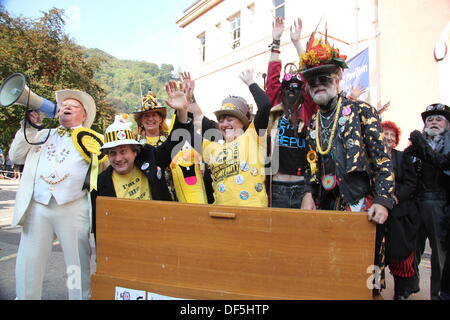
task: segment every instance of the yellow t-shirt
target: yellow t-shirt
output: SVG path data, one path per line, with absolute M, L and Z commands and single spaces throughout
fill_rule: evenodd
M 146 139 L 146 143 L 152 145 L 152 146 L 156 147 L 160 144 L 167 140 L 167 137 L 163 135 L 160 136 L 150 137 L 147 136 Z
M 148 180 L 144 174 L 138 169 L 135 166 L 129 174 L 121 175 L 113 171 L 112 178 L 117 198 L 133 199 L 140 200 L 152 200 L 151 192 Z
M 244 133 L 232 142 L 228 143 L 212 142 L 208 140 L 203 140 L 203 160 L 210 165 L 213 184 L 215 201 L 214 204 L 223 205 L 267 207 L 268 201 L 265 186 L 265 172 L 264 168 L 266 149 L 266 135 L 259 137 L 252 122 Z

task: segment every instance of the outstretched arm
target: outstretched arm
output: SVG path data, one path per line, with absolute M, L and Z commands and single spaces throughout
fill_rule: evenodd
M 254 120 L 255 128 L 260 135 L 264 134 L 265 131 L 260 131 L 267 129 L 267 128 L 271 106 L 271 102 L 267 96 L 254 80 L 254 70 L 245 70 L 239 77 L 248 87 L 257 105 L 258 109 Z

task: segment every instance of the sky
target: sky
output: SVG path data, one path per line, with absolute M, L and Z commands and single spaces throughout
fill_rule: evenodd
M 182 61 L 179 56 L 182 51 L 179 47 L 182 29 L 175 24 L 183 15 L 183 11 L 197 1 L 190 0 L 108 0 L 0 0 L 11 16 L 16 17 L 21 16 L 34 19 L 42 16 L 42 12 L 47 11 L 53 7 L 64 9 L 66 14 L 66 31 L 77 44 L 90 48 L 98 48 L 120 59 L 141 60 L 155 63 L 159 65 L 164 63 L 174 65 L 176 71 Z

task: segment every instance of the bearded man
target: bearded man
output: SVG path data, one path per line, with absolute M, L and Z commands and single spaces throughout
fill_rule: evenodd
M 368 220 L 377 223 L 377 234 L 375 264 L 380 267 L 378 275 L 381 279 L 374 288 L 379 289 L 384 287 L 383 271 L 384 263 L 383 245 L 384 233 L 383 225 L 393 204 L 394 178 L 391 160 L 386 151 L 383 141 L 381 123 L 376 110 L 365 102 L 349 99 L 339 92 L 339 83 L 342 77 L 342 69 L 348 67 L 345 62 L 346 57 L 339 54 L 339 50 L 329 45 L 327 39 L 318 41 L 314 39 L 314 32 L 308 41 L 306 53 L 302 54 L 300 67 L 310 95 L 319 108 L 318 112 L 314 114 L 308 128 L 306 140 L 308 152 L 307 157 L 309 164 L 306 174 L 306 192 L 302 202 L 302 209 L 311 210 L 315 209 L 368 212 Z
M 419 192 L 417 197 L 421 223 L 419 230 L 416 257 L 416 272 L 425 247 L 426 238 L 429 239 L 432 252 L 431 257 L 431 299 L 440 299 L 443 294 L 442 289 L 446 286 L 446 295 L 450 294 L 449 284 L 442 282 L 442 274 L 449 274 L 443 270 L 448 269 L 449 261 L 446 262 L 446 252 L 448 251 L 449 223 L 450 218 L 449 201 L 450 169 L 450 134 L 449 130 L 450 110 L 447 105 L 437 103 L 428 106 L 421 115 L 424 122 L 423 134 L 415 129 L 410 136 L 411 145 L 404 152 L 416 157 L 415 166 L 417 171 L 419 184 L 418 188 Z

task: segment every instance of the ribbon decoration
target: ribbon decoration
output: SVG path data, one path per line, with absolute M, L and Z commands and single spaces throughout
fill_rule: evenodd
M 103 144 L 103 136 L 93 130 L 86 128 L 81 127 L 74 130 L 72 134 L 72 142 L 83 158 L 86 162 L 90 163 L 83 189 L 86 188 L 90 193 L 93 190 L 97 190 L 97 181 L 99 170 L 99 165 L 107 159 L 106 154 L 102 153 L 100 149 Z

